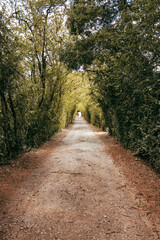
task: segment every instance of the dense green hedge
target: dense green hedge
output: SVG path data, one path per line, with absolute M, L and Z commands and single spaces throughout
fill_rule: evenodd
M 105 121 L 102 110 L 101 109 L 98 103 L 95 102 L 90 99 L 90 101 L 85 104 L 83 115 L 86 120 L 90 123 L 91 123 L 97 127 L 103 129 L 104 131 L 105 127 Z
M 75 105 L 73 105 L 65 111 L 61 111 L 53 112 L 53 109 L 47 110 L 45 109 L 37 110 L 30 112 L 26 112 L 22 120 L 21 116 L 17 117 L 19 124 L 15 126 L 18 128 L 15 136 L 14 125 L 12 120 L 12 116 L 11 112 L 8 112 L 8 117 L 6 120 L 6 116 L 0 116 L 0 122 L 5 124 L 1 124 L 0 129 L 0 150 L 1 148 L 0 155 L 0 164 L 6 164 L 10 158 L 17 156 L 21 152 L 27 151 L 34 147 L 37 147 L 45 141 L 50 139 L 54 134 L 55 132 L 59 131 L 62 127 L 66 127 L 70 123 L 71 123 L 75 115 L 75 111 L 76 109 Z M 7 120 L 7 125 L 6 123 Z

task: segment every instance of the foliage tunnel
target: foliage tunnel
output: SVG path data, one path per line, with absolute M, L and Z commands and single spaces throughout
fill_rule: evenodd
M 160 102 L 160 62 L 159 33 L 160 25 L 159 4 L 158 0 L 114 0 L 98 1 L 92 0 L 66 1 L 34 0 L 2 1 L 0 11 L 0 164 L 6 164 L 8 159 L 13 157 L 21 152 L 29 150 L 33 147 L 38 146 L 46 140 L 51 138 L 53 134 L 73 120 L 77 109 L 81 110 L 85 118 L 93 124 L 104 129 L 108 127 L 111 134 L 126 147 L 146 158 L 160 171 L 160 120 L 159 106 Z

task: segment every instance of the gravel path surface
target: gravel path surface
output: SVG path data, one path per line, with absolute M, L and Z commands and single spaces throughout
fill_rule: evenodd
M 137 194 L 136 189 L 132 185 L 128 183 L 124 174 L 114 162 L 112 156 L 106 152 L 107 145 L 98 137 L 107 133 L 99 131 L 87 124 L 82 117 L 77 117 L 73 126 L 69 128 L 65 134 L 62 132 L 57 134 L 54 147 L 49 147 L 49 152 L 45 155 L 45 146 L 34 153 L 32 157 L 36 159 L 41 158 L 41 163 L 31 170 L 27 163 L 23 167 L 21 182 L 17 180 L 18 176 L 13 176 L 13 186 L 9 194 L 5 192 L 9 184 L 5 188 L 3 184 L 3 194 L 1 202 L 1 216 L 0 239 L 13 240 L 51 240 L 93 240 L 153 240 L 160 239 L 160 227 L 157 223 L 159 219 L 154 223 L 150 217 L 148 211 L 143 207 L 146 203 L 146 199 L 141 196 L 137 199 Z M 17 175 L 19 168 L 17 166 Z

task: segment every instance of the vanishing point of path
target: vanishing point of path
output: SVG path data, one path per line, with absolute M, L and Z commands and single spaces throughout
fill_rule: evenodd
M 19 168 L 15 166 L 13 178 L 10 183 L 13 187 L 7 195 L 5 186 L 2 187 L 6 195 L 2 195 L 1 210 L 1 216 L 0 239 L 13 240 L 93 240 L 91 239 L 100 240 L 153 240 L 160 239 L 160 229 L 158 216 L 153 222 L 148 212 L 141 206 L 135 204 L 136 194 L 135 188 L 128 183 L 123 173 L 115 164 L 110 154 L 105 151 L 107 147 L 99 137 L 103 132 L 97 131 L 92 127 L 81 117 L 77 117 L 73 126 L 68 129 L 65 137 L 61 138 L 63 132 L 56 134 L 54 147 L 49 147 L 49 153 L 45 154 L 45 146 L 32 153 L 35 159 L 41 158 L 41 162 L 33 169 L 29 170 L 29 166 L 23 166 L 23 170 L 21 178 L 21 182 L 13 183 L 19 176 L 15 173 Z M 145 202 L 141 195 L 141 201 L 143 206 Z M 8 179 L 11 174 L 8 173 Z

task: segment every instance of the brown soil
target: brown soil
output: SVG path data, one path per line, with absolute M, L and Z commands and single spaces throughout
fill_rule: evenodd
M 0 186 L 1 190 L 0 195 L 0 239 L 5 240 L 39 240 L 43 239 L 48 240 L 89 240 L 93 239 L 100 240 L 153 240 L 160 239 L 160 178 L 158 174 L 141 160 L 136 158 L 131 152 L 125 149 L 106 133 L 99 130 L 85 122 L 80 116 L 72 126 L 55 135 L 51 141 L 46 142 L 43 146 L 36 150 L 23 154 L 9 166 L 4 166 L 0 168 Z

